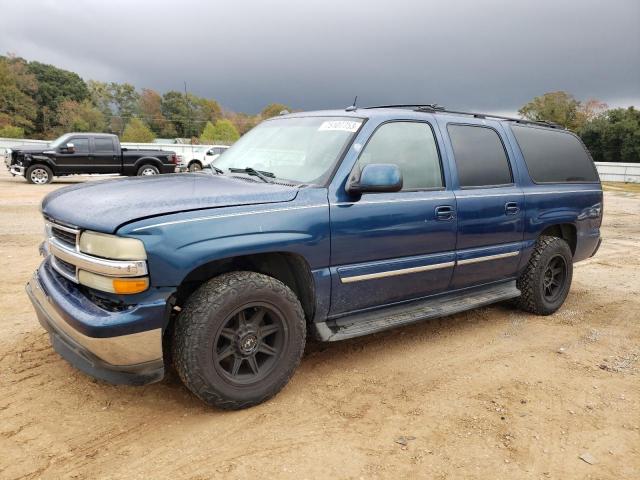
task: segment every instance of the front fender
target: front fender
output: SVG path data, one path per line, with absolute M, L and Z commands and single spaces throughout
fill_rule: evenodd
M 26 171 L 31 165 L 36 163 L 45 164 L 50 167 L 55 175 L 56 171 L 56 165 L 50 157 L 43 155 L 24 155 L 23 165 Z
M 213 261 L 245 255 L 280 252 L 297 254 L 304 258 L 313 271 L 329 266 L 330 256 L 329 209 L 325 189 L 309 189 L 304 195 L 300 194 L 295 202 L 251 205 L 187 212 L 142 220 L 122 227 L 117 234 L 138 238 L 144 242 L 147 252 L 151 283 L 157 287 L 178 287 L 189 273 L 201 266 Z

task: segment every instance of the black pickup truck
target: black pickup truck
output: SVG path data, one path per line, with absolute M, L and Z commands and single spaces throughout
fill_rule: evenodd
M 162 173 L 174 173 L 177 168 L 178 159 L 176 153 L 170 151 L 121 148 L 118 136 L 110 134 L 88 133 L 68 133 L 60 137 L 45 148 L 26 147 L 8 151 L 5 162 L 11 174 L 24 176 L 28 183 L 39 184 L 50 183 L 54 176 L 62 176 L 76 174 L 117 174 L 129 176 L 142 175 L 154 175 Z

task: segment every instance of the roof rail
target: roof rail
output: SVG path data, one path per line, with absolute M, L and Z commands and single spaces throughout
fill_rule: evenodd
M 449 110 L 442 106 L 435 104 L 398 104 L 394 105 L 384 105 L 365 107 L 367 109 L 394 108 L 412 108 L 417 111 L 436 113 L 447 113 L 461 115 L 468 115 L 477 118 L 488 118 L 512 121 L 517 123 L 538 125 L 558 129 L 565 129 L 563 126 L 552 122 L 544 121 L 536 121 L 517 118 L 498 115 L 472 112 Z
M 363 108 L 368 109 L 372 109 L 393 108 L 425 108 L 425 109 L 429 108 L 433 110 L 444 111 L 445 107 L 435 104 L 391 104 L 387 105 L 381 105 L 365 107 Z

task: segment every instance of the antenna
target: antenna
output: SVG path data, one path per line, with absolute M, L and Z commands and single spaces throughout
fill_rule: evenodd
M 345 111 L 350 112 L 356 111 L 357 109 L 357 100 L 358 96 L 356 94 L 353 104 L 345 109 Z

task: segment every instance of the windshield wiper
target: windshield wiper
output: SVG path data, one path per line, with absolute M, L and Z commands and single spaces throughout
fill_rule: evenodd
M 276 176 L 271 172 L 263 171 L 259 171 L 254 169 L 250 167 L 242 168 L 235 168 L 231 167 L 233 168 L 229 168 L 229 171 L 233 173 L 247 173 L 245 174 L 256 176 L 262 180 L 266 183 L 274 183 L 272 179 Z

